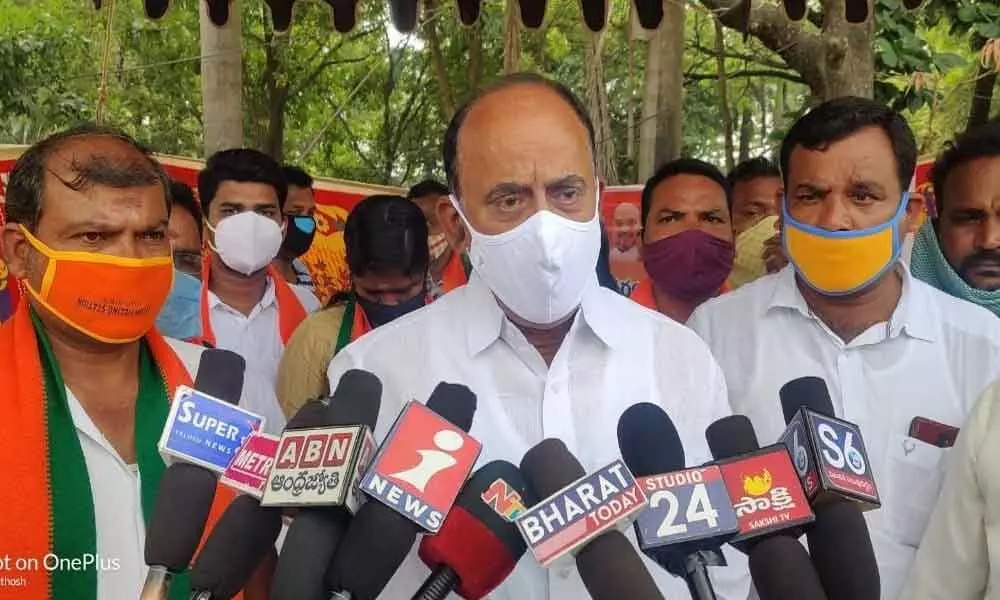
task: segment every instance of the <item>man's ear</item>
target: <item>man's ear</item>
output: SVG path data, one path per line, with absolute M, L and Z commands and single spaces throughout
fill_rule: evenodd
M 448 197 L 443 196 L 439 198 L 435 208 L 437 218 L 446 236 L 449 246 L 455 251 L 460 253 L 468 250 L 470 241 L 470 237 L 464 222 Z
M 916 234 L 922 225 L 927 215 L 925 204 L 926 200 L 924 195 L 918 192 L 911 192 L 908 196 L 906 211 L 904 217 L 904 228 L 903 230 L 905 234 Z
M 26 278 L 28 271 L 28 254 L 30 246 L 27 240 L 17 224 L 8 222 L 0 232 L 0 256 L 7 265 L 11 275 L 18 279 Z

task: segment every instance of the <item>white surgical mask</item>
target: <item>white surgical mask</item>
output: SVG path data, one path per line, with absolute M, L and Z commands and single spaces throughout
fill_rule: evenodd
M 560 216 L 549 210 L 541 210 L 510 231 L 495 235 L 483 234 L 472 228 L 455 198 L 451 196 L 451 201 L 470 231 L 471 243 L 469 254 L 473 269 L 484 281 L 501 303 L 526 322 L 538 325 L 549 325 L 564 319 L 578 307 L 588 286 L 596 282 L 596 265 L 601 243 L 599 216 L 597 208 L 591 221 L 581 222 Z
M 208 229 L 214 233 L 214 244 L 209 244 L 211 249 L 216 252 L 224 263 L 233 270 L 247 276 L 266 268 L 275 258 L 281 246 L 284 234 L 282 228 L 274 220 L 251 211 L 246 211 L 222 219 L 215 227 L 206 222 Z

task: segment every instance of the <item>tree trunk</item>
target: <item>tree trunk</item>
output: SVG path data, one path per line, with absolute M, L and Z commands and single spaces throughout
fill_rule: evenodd
M 985 124 L 990 118 L 993 97 L 998 75 L 995 65 L 988 61 L 981 61 L 977 73 L 977 77 L 974 88 L 967 125 L 967 132 Z M 980 52 L 987 41 L 977 35 L 973 41 L 974 51 Z
M 504 74 L 510 74 L 518 71 L 520 62 L 520 31 L 519 8 L 516 0 L 507 0 L 505 21 L 504 28 L 504 39 L 503 70 Z
M 439 103 L 444 121 L 450 120 L 456 108 L 454 92 L 448 77 L 445 61 L 437 28 L 437 4 L 435 0 L 425 0 L 424 6 L 422 27 L 424 35 L 428 43 L 428 47 L 434 67 L 438 91 Z
M 626 155 L 630 171 L 623 176 L 633 183 L 636 179 L 635 160 L 635 98 L 634 94 L 635 86 L 635 59 L 636 43 L 632 21 L 634 17 L 632 16 L 633 8 L 629 2 L 629 9 L 630 17 L 624 25 L 628 43 L 627 51 L 628 55 L 627 91 L 626 104 Z
M 243 147 L 242 67 L 241 40 L 242 30 L 240 0 L 234 0 L 230 5 L 230 16 L 227 24 L 221 28 L 215 26 L 209 18 L 206 3 L 199 1 L 200 13 L 201 72 L 205 157 L 209 156 L 220 150 Z
M 481 17 L 474 25 L 466 29 L 466 34 L 468 46 L 469 61 L 466 69 L 469 89 L 474 90 L 478 88 L 482 73 L 483 52 L 482 35 L 482 26 L 483 20 Z
M 837 97 L 849 95 L 872 98 L 874 89 L 874 18 L 859 26 L 848 23 L 845 16 L 845 0 L 822 0 L 823 16 L 821 31 L 816 32 L 811 24 L 794 22 L 788 19 L 781 5 L 768 3 L 755 3 L 750 13 L 748 31 L 766 47 L 781 56 L 788 67 L 796 71 L 810 88 L 811 94 L 810 103 L 815 104 Z M 730 0 L 701 0 L 702 4 L 714 12 L 725 26 L 741 31 L 743 23 L 738 11 L 728 11 Z
M 602 55 L 604 37 L 602 33 L 593 33 L 583 25 L 583 34 L 586 40 L 586 94 L 588 110 L 595 129 L 597 144 L 595 150 L 599 178 L 606 184 L 617 184 L 618 180 L 614 146 L 614 138 L 611 130 L 606 89 L 604 79 Z
M 658 47 L 658 35 L 654 34 L 650 38 L 647 44 L 647 57 L 644 74 L 641 119 L 639 125 L 639 132 L 637 170 L 638 182 L 644 182 L 654 174 L 656 166 L 657 123 L 658 119 L 661 70 L 660 65 L 662 57 Z
M 717 85 L 721 116 L 723 125 L 726 172 L 731 171 L 734 167 L 734 145 L 733 141 L 734 133 L 733 119 L 729 104 L 728 93 L 728 83 L 726 69 L 726 58 L 723 25 L 717 20 L 713 20 L 715 35 L 715 47 L 717 74 Z M 743 148 L 743 140 L 741 134 L 741 152 Z
M 682 131 L 684 76 L 683 64 L 685 33 L 685 23 L 686 3 L 673 0 L 665 0 L 664 5 L 664 18 L 657 33 L 658 43 L 658 50 L 661 54 L 660 65 L 661 71 L 659 97 L 659 114 L 655 155 L 655 163 L 659 165 L 679 157 L 682 150 Z
M 744 109 L 741 113 L 741 120 L 738 155 L 738 162 L 742 163 L 750 159 L 750 147 L 753 136 L 754 130 L 751 111 Z
M 260 150 L 279 162 L 283 162 L 283 150 L 285 115 L 288 96 L 287 83 L 282 83 L 281 73 L 283 68 L 283 51 L 287 41 L 287 36 L 274 36 L 270 30 L 269 25 L 265 24 L 265 65 L 263 73 L 263 80 L 267 93 L 267 122 Z

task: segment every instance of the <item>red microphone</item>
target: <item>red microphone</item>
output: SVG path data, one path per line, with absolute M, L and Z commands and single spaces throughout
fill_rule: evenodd
M 466 600 L 477 600 L 486 596 L 508 577 L 526 550 L 526 544 L 513 521 L 532 503 L 527 498 L 527 483 L 517 467 L 507 461 L 494 461 L 480 468 L 466 484 L 437 535 L 425 536 L 419 547 L 419 556 L 432 572 L 412 600 L 444 600 L 452 590 Z

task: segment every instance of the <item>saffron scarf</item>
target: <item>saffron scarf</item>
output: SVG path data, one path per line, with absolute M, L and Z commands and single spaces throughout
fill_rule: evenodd
M 441 288 L 444 294 L 449 292 L 468 283 L 468 279 L 472 269 L 471 264 L 466 253 L 453 252 L 453 254 L 442 273 Z
M 916 237 L 910 259 L 911 274 L 941 291 L 985 308 L 1000 317 L 1000 291 L 981 290 L 968 285 L 954 269 L 944 256 L 941 250 L 932 224 L 928 221 L 923 224 Z
M 71 559 L 97 553 L 93 500 L 86 465 L 66 399 L 65 386 L 45 331 L 26 302 L 21 302 L 11 320 L 0 326 L 0 383 L 3 397 L 0 403 L 0 468 L 9 483 L 0 487 L 0 503 L 6 516 L 0 520 L 0 539 L 5 553 L 13 559 L 37 559 L 40 565 L 47 554 Z M 141 478 L 142 509 L 147 519 L 153 507 L 159 480 L 165 468 L 155 446 L 169 410 L 168 401 L 178 385 L 191 385 L 188 370 L 159 333 L 153 330 L 143 340 L 140 353 L 140 388 L 136 408 L 136 446 Z M 25 586 L 18 588 L 17 597 L 27 600 L 97 598 L 97 572 L 93 568 L 85 571 L 50 571 L 40 568 L 23 571 L 7 570 L 6 576 L 26 578 Z M 229 492 L 217 493 L 208 521 L 212 525 L 235 495 Z M 170 599 L 187 598 L 187 578 L 183 576 L 175 580 Z
M 273 284 L 277 308 L 279 334 L 284 345 L 286 345 L 297 327 L 308 316 L 305 309 L 293 290 L 273 265 L 267 267 L 267 275 Z M 201 335 L 187 340 L 192 343 L 211 347 L 216 347 L 216 338 L 211 325 L 209 297 L 209 280 L 211 272 L 211 253 L 205 251 L 202 262 L 202 268 L 200 301 Z
M 647 277 L 636 284 L 629 296 L 630 299 L 644 307 L 654 311 L 659 311 L 656 304 L 652 281 L 652 279 Z M 731 284 L 727 281 L 721 287 L 717 295 L 721 295 L 731 290 Z

